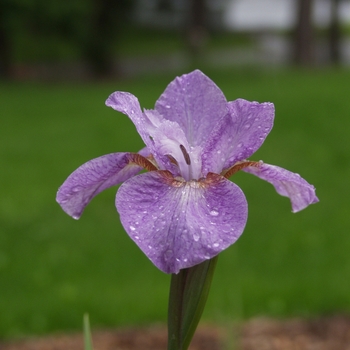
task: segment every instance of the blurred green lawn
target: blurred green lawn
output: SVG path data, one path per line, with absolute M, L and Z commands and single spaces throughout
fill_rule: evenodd
M 152 108 L 157 98 L 174 76 L 142 77 L 134 80 L 92 84 L 62 84 L 16 83 L 0 85 L 0 159 L 1 165 L 0 230 L 0 334 L 2 338 L 81 328 L 83 313 L 89 312 L 93 328 L 166 321 L 169 276 L 158 271 L 139 250 L 122 229 L 114 205 L 115 187 L 96 197 L 78 222 L 65 215 L 55 201 L 56 190 L 69 174 L 85 161 L 104 154 L 119 151 L 138 151 L 142 146 L 142 142 L 128 118 L 104 106 L 105 98 L 115 90 L 129 91 L 138 96 L 143 107 Z M 350 71 L 341 70 L 287 71 L 246 69 L 240 70 L 211 70 L 205 71 L 222 89 L 229 100 L 241 97 L 250 100 L 274 102 L 276 107 L 275 127 L 263 146 L 252 158 L 281 166 L 299 173 L 316 187 L 320 202 L 297 214 L 292 214 L 288 199 L 277 195 L 272 186 L 247 173 L 239 173 L 231 179 L 242 187 L 249 201 L 249 218 L 245 232 L 238 242 L 221 254 L 204 318 L 212 322 L 226 322 L 258 315 L 285 317 L 296 315 L 309 316 L 350 311 L 350 216 L 349 189 L 350 167 L 349 161 L 350 101 L 349 95 Z

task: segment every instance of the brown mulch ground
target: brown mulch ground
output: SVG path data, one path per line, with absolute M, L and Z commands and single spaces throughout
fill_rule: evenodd
M 199 327 L 190 347 L 190 350 L 317 350 L 350 350 L 350 316 L 336 316 L 313 320 L 296 319 L 281 321 L 266 319 L 254 319 L 238 327 L 226 328 L 213 327 L 208 325 Z M 94 350 L 166 350 L 166 327 L 154 326 L 147 328 L 132 328 L 93 332 Z M 75 335 L 58 335 L 41 338 L 35 338 L 4 343 L 0 343 L 0 350 L 83 350 L 83 341 L 81 333 Z

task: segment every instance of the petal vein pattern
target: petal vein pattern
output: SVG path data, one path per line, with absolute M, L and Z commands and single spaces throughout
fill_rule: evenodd
M 218 254 L 236 241 L 242 233 L 247 219 L 247 204 L 244 194 L 238 186 L 219 175 L 210 173 L 205 181 L 197 181 L 181 182 L 173 179 L 169 172 L 158 171 L 139 175 L 128 180 L 120 188 L 116 197 L 116 205 L 122 224 L 129 235 L 146 255 L 158 268 L 167 273 L 176 273 L 181 269 L 193 266 Z

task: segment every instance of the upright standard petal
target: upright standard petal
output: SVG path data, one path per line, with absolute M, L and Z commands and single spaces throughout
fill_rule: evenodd
M 293 212 L 297 212 L 305 208 L 309 205 L 319 201 L 316 195 L 314 186 L 310 184 L 299 175 L 277 166 L 261 163 L 260 167 L 248 167 L 243 170 L 247 172 L 255 175 L 264 180 L 265 180 L 273 185 L 278 193 L 283 196 L 289 197 L 291 202 Z
M 158 171 L 142 174 L 134 177 L 125 182 L 120 188 L 116 197 L 116 205 L 122 224 L 129 235 L 152 262 L 161 270 L 167 273 L 178 273 L 180 269 L 191 267 L 215 256 L 236 241 L 243 232 L 247 219 L 247 204 L 244 194 L 238 186 L 219 175 L 210 173 L 205 180 L 184 182 L 176 181 L 168 171 Z
M 137 174 L 143 168 L 131 161 L 129 153 L 113 153 L 96 158 L 82 165 L 69 176 L 59 189 L 57 193 L 56 200 L 67 214 L 76 219 L 79 219 L 85 207 L 97 194 L 110 187 L 118 184 Z
M 274 105 L 271 103 L 264 103 L 252 102 L 241 99 L 236 100 L 228 103 L 228 114 L 220 120 L 209 136 L 203 151 L 203 173 L 204 175 L 209 171 L 220 173 L 223 169 L 227 169 L 239 161 L 249 158 L 252 154 L 258 150 L 273 127 L 274 113 Z
M 172 82 L 168 86 L 156 103 L 155 108 L 163 117 L 169 120 L 177 122 L 184 131 L 188 141 L 191 146 L 202 146 L 206 140 L 213 127 L 227 112 L 226 99 L 222 92 L 217 85 L 199 70 L 196 70 L 191 73 L 178 77 Z

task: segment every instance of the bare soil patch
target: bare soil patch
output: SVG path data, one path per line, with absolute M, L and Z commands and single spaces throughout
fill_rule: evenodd
M 295 319 L 281 321 L 261 318 L 251 320 L 239 326 L 223 328 L 206 325 L 200 326 L 192 342 L 190 350 L 318 350 L 350 350 L 350 316 L 336 316 L 311 320 Z M 166 326 L 152 326 L 145 328 L 130 328 L 110 330 L 93 331 L 94 350 L 166 350 L 167 338 Z M 82 334 L 75 334 L 71 335 L 63 334 L 37 338 L 33 338 L 0 343 L 0 350 L 83 350 L 83 339 Z

